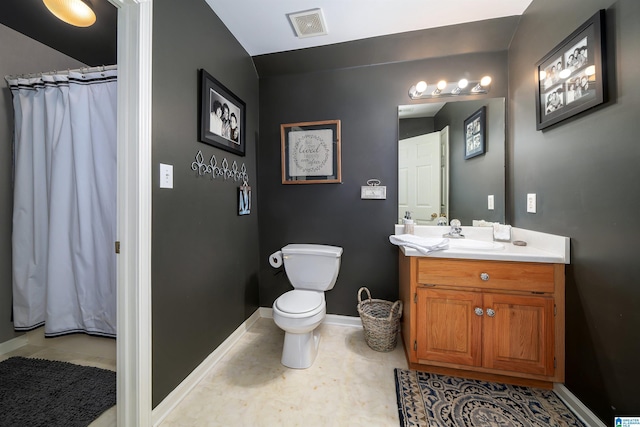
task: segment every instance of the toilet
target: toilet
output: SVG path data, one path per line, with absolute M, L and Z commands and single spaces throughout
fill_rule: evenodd
M 289 244 L 270 256 L 270 262 L 272 266 L 277 266 L 280 259 L 284 267 L 288 278 L 294 289 L 283 294 L 273 303 L 273 318 L 276 325 L 285 331 L 284 343 L 281 362 L 285 367 L 303 369 L 310 367 L 313 363 L 317 354 L 320 336 L 317 328 L 322 322 L 326 315 L 326 304 L 324 292 L 330 290 L 334 287 L 340 267 L 340 261 L 343 249 L 339 247 L 325 245 L 307 244 Z

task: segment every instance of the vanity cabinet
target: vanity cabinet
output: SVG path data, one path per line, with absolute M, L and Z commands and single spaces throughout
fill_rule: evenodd
M 420 257 L 406 257 L 400 250 L 400 297 L 403 301 L 402 336 L 410 366 L 415 369 L 544 387 L 564 380 L 564 264 Z

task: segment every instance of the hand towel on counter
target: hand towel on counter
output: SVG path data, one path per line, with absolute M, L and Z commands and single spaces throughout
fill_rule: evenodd
M 410 234 L 402 234 L 400 235 L 393 235 L 389 236 L 389 239 L 392 244 L 399 246 L 403 246 L 415 249 L 426 255 L 433 251 L 448 249 L 449 245 L 449 239 L 443 238 L 433 238 L 421 237 Z

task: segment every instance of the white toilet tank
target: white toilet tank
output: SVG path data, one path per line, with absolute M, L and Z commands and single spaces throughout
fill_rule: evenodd
M 340 266 L 340 261 L 343 248 L 328 245 L 306 244 L 289 244 L 281 249 L 285 270 L 288 278 L 294 288 L 299 289 L 326 291 L 333 288 L 337 279 Z

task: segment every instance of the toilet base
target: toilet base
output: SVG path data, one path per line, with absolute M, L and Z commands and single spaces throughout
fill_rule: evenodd
M 283 350 L 281 362 L 286 367 L 297 369 L 305 369 L 310 367 L 313 363 L 317 355 L 320 339 L 320 335 L 317 328 L 310 332 L 299 334 L 286 332 L 285 334 Z

